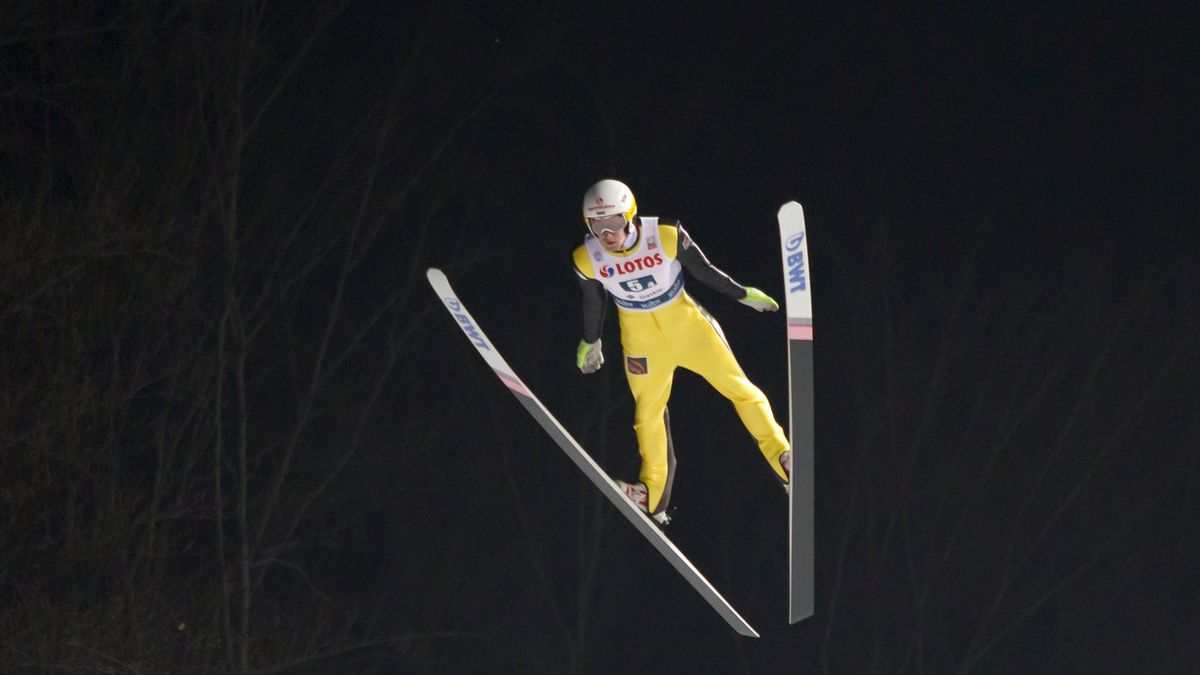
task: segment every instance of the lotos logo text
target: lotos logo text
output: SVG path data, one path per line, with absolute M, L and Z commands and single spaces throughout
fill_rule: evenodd
M 443 300 L 471 342 L 480 349 L 491 350 L 487 342 L 480 331 L 476 328 L 471 319 L 466 313 L 461 304 L 456 298 L 446 296 Z
M 609 278 L 619 274 L 626 274 L 649 269 L 655 266 L 663 264 L 664 260 L 661 252 L 626 261 L 618 262 L 612 265 L 606 265 L 600 268 L 599 272 L 602 278 Z
M 801 248 L 805 234 L 801 232 L 788 239 L 785 243 L 785 250 L 789 252 L 785 259 L 789 284 L 788 293 L 807 290 L 807 275 L 805 269 L 804 250 Z

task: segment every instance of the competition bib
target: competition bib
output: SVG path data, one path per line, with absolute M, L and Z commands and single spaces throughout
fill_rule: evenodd
M 585 242 L 595 270 L 597 280 L 601 282 L 620 308 L 630 311 L 651 311 L 672 302 L 682 293 L 683 279 L 681 264 L 676 259 L 668 257 L 661 247 L 656 217 L 641 217 L 640 221 L 640 237 L 637 246 L 621 255 L 614 255 L 607 252 L 596 238 L 589 236 Z

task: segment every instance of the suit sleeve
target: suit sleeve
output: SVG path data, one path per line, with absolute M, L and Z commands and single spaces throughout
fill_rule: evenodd
M 693 241 L 683 228 L 681 222 L 670 226 L 677 229 L 676 257 L 688 274 L 710 288 L 734 300 L 740 300 L 746 296 L 745 288 L 733 280 L 725 273 L 710 262 L 697 244 Z
M 598 340 L 601 336 L 606 306 L 604 299 L 605 292 L 600 282 L 589 279 L 579 279 L 582 298 L 582 335 L 584 340 L 590 343 Z
M 605 298 L 606 292 L 600 282 L 593 277 L 594 272 L 588 259 L 585 248 L 581 245 L 573 254 L 574 269 L 580 286 L 582 303 L 582 335 L 584 340 L 588 342 L 594 342 L 601 337 L 606 307 Z

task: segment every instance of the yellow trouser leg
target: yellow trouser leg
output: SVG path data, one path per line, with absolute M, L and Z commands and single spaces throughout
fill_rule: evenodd
M 635 414 L 634 429 L 642 461 L 639 478 L 647 487 L 649 512 L 654 513 L 658 506 L 667 484 L 669 471 L 667 428 L 665 418 L 666 407 L 672 384 L 671 368 L 669 372 L 652 376 L 648 373 L 644 375 L 627 374 L 635 402 Z
M 756 441 L 762 454 L 781 480 L 786 481 L 787 477 L 779 463 L 779 457 L 790 448 L 786 435 L 775 419 L 769 403 L 762 391 L 748 379 L 717 328 L 694 307 L 698 325 L 693 330 L 694 338 L 675 346 L 680 365 L 701 375 L 720 393 L 732 402 L 741 421 Z
M 721 373 L 711 376 L 707 373 L 700 373 L 716 389 L 732 402 L 739 417 L 746 428 L 755 439 L 761 452 L 781 480 L 787 481 L 787 477 L 779 463 L 779 457 L 789 449 L 789 443 L 783 430 L 775 420 L 769 403 L 763 393 L 742 374 L 739 368 L 738 374 Z
M 668 347 L 663 340 L 655 321 L 648 315 L 621 318 L 622 343 L 625 354 L 625 372 L 635 403 L 634 429 L 642 461 L 639 478 L 647 487 L 649 512 L 654 513 L 658 508 L 669 483 L 668 432 L 665 416 L 676 365 Z

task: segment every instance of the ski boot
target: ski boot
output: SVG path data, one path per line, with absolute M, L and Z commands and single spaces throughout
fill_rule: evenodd
M 631 484 L 617 479 L 616 485 L 623 495 L 640 510 L 647 514 L 661 526 L 664 526 L 670 522 L 670 517 L 665 510 L 652 514 L 648 514 L 648 491 L 645 485 L 640 482 Z
M 790 493 L 791 487 L 792 460 L 791 451 L 789 450 L 781 454 L 778 459 L 779 464 L 787 477 L 787 481 L 783 483 L 783 487 L 786 493 Z

